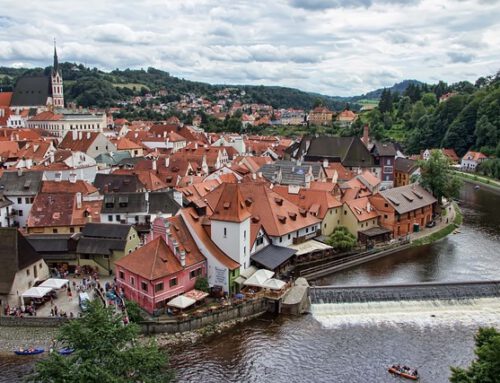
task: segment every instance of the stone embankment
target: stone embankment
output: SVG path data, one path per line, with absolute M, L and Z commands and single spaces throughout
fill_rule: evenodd
M 37 327 L 12 327 L 0 326 L 0 352 L 6 353 L 10 353 L 15 349 L 22 347 L 26 348 L 29 347 L 41 347 L 47 349 L 50 347 L 51 341 L 57 336 L 57 328 Z

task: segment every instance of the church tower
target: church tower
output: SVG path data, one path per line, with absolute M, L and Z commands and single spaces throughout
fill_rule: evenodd
M 57 54 L 56 47 L 55 38 L 54 41 L 54 60 L 53 67 L 51 75 L 52 95 L 52 101 L 53 107 L 58 108 L 63 108 L 64 106 L 63 81 L 62 77 L 62 73 L 59 67 Z

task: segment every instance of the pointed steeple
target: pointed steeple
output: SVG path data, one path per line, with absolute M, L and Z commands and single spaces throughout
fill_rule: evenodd
M 59 70 L 58 60 L 56 46 L 56 40 L 54 37 L 54 55 L 53 72 L 54 74 L 58 72 Z

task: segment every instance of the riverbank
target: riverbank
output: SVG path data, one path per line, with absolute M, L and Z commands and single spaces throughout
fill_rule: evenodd
M 452 233 L 461 225 L 463 220 L 463 216 L 457 204 L 454 201 L 451 206 L 453 211 L 454 216 L 452 222 L 444 227 L 426 236 L 416 239 L 412 241 L 412 247 L 427 245 L 444 238 Z
M 36 327 L 12 327 L 0 326 L 0 353 L 7 353 L 11 354 L 13 350 L 22 347 L 26 348 L 31 347 L 41 347 L 47 349 L 50 347 L 51 342 L 57 335 L 58 328 Z
M 495 180 L 487 177 L 461 172 L 456 171 L 455 174 L 461 179 L 466 182 L 483 187 L 490 191 L 500 194 L 500 181 Z

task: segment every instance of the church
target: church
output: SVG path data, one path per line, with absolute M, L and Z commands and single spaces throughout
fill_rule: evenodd
M 10 104 L 10 108 L 14 113 L 19 114 L 22 110 L 29 109 L 36 109 L 37 113 L 55 108 L 64 108 L 64 100 L 62 72 L 59 66 L 57 52 L 55 44 L 54 45 L 54 61 L 51 76 L 23 77 L 19 78 L 14 88 Z

